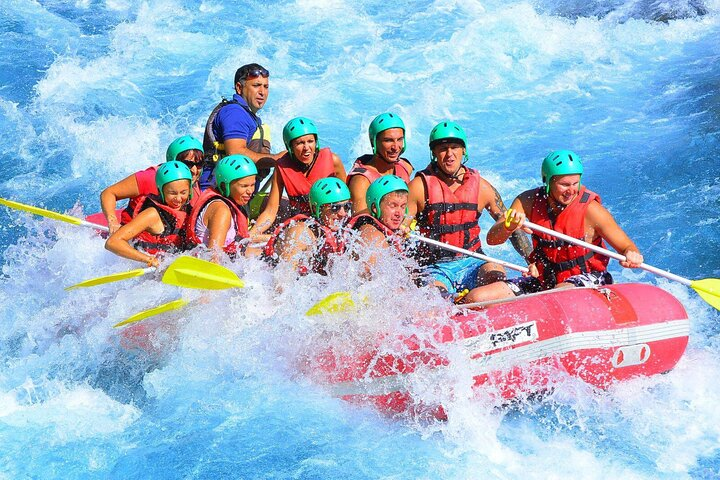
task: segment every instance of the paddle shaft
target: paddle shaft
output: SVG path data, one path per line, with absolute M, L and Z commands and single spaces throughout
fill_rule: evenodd
M 415 233 L 411 233 L 412 236 L 422 242 L 442 248 L 486 261 L 496 263 L 503 266 L 520 272 L 527 273 L 528 271 L 527 267 L 523 267 L 515 264 L 491 257 L 475 252 L 451 245 L 425 237 Z
M 8 207 L 53 219 L 76 225 L 93 228 L 105 232 L 109 232 L 109 227 L 93 223 L 79 218 L 33 206 L 27 205 L 21 203 L 0 198 L 0 204 L 4 205 Z
M 80 225 L 87 227 L 95 228 L 96 229 L 105 232 L 109 232 L 109 227 L 102 225 L 90 222 L 84 220 L 80 220 Z
M 548 235 L 556 237 L 570 243 L 581 246 L 595 252 L 620 261 L 625 261 L 626 257 L 623 255 L 584 241 L 572 237 L 533 223 L 526 220 L 521 225 L 538 232 L 544 233 Z M 637 267 L 655 274 L 683 284 L 687 286 L 691 286 L 692 281 L 686 278 L 676 275 L 664 270 L 642 263 Z

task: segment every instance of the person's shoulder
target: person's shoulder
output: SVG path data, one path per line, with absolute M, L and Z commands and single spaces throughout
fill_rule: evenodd
M 370 182 L 364 175 L 356 174 L 348 175 L 348 185 L 352 190 L 352 188 L 369 187 Z

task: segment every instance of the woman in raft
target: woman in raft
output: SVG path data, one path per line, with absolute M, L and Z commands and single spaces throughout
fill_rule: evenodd
M 195 245 L 202 244 L 214 251 L 212 260 L 218 262 L 221 250 L 232 257 L 238 254 L 247 253 L 260 253 L 251 251 L 246 252 L 248 234 L 248 218 L 246 207 L 252 198 L 255 190 L 255 181 L 258 171 L 254 162 L 244 155 L 235 154 L 224 157 L 214 168 L 216 188 L 206 188 L 195 203 L 188 224 L 188 240 Z
M 155 179 L 158 195 L 151 194 L 146 196 L 135 217 L 110 235 L 105 244 L 106 249 L 120 256 L 145 263 L 149 266 L 159 267 L 158 254 L 165 252 L 175 252 L 187 248 L 185 230 L 190 209 L 189 202 L 192 195 L 192 173 L 186 165 L 177 161 L 170 161 L 157 168 Z
M 159 164 L 137 172 L 106 188 L 101 192 L 100 199 L 102 214 L 108 225 L 110 234 L 114 233 L 120 228 L 121 224 L 126 224 L 139 212 L 146 196 L 151 194 L 159 195 L 155 182 L 156 171 L 163 165 Z M 203 152 L 202 143 L 197 139 L 191 136 L 185 135 L 174 140 L 167 148 L 166 157 L 167 162 L 176 160 L 186 165 L 192 173 L 192 183 L 195 194 L 194 198 L 198 197 L 200 193 L 198 182 L 203 166 Z M 120 219 L 116 216 L 117 200 L 130 199 L 127 206 L 123 211 Z M 99 218 L 92 221 L 102 222 Z
M 311 186 L 318 180 L 329 177 L 335 177 L 344 183 L 346 179 L 346 172 L 341 159 L 327 147 L 320 148 L 318 137 L 318 131 L 312 120 L 304 117 L 298 117 L 288 121 L 283 130 L 283 140 L 288 152 L 278 160 L 272 180 L 271 188 L 266 207 L 259 216 L 255 226 L 252 230 L 253 236 L 258 236 L 266 232 L 277 218 L 283 191 L 287 192 L 289 203 L 289 211 L 283 218 L 288 218 L 299 214 L 311 215 L 309 196 Z

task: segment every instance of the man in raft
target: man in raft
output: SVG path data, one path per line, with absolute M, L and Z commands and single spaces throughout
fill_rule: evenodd
M 346 248 L 344 228 L 351 215 L 352 209 L 348 187 L 338 178 L 331 177 L 317 180 L 312 186 L 309 193 L 311 216 L 300 214 L 288 219 L 276 229 L 264 249 L 263 256 L 275 265 L 280 260 L 290 263 L 294 271 L 302 275 L 312 272 L 325 275 L 328 262 L 334 255 L 344 254 Z
M 318 131 L 313 121 L 304 117 L 298 117 L 288 121 L 283 130 L 283 140 L 288 152 L 279 159 L 272 178 L 270 192 L 266 206 L 257 219 L 255 226 L 252 231 L 254 237 L 267 231 L 277 218 L 283 191 L 287 191 L 289 202 L 289 212 L 284 218 L 302 214 L 311 215 L 309 193 L 312 185 L 318 180 L 329 177 L 336 177 L 345 183 L 346 177 L 346 172 L 341 159 L 327 147 L 321 148 L 318 137 Z
M 475 170 L 464 165 L 468 160 L 466 134 L 460 125 L 451 121 L 444 121 L 436 125 L 430 133 L 429 144 L 432 155 L 430 164 L 416 175 L 409 185 L 408 211 L 410 218 L 417 216 L 417 225 L 422 235 L 461 248 L 482 253 L 478 220 L 483 211 L 487 210 L 495 220 L 502 218 L 506 209 L 498 191 Z M 421 246 L 418 250 L 418 262 L 425 267 L 425 272 L 433 284 L 449 295 L 465 290 L 470 290 L 465 301 L 474 301 L 475 287 L 505 279 L 505 271 L 502 266 L 435 247 Z M 513 235 L 515 249 L 526 259 L 531 251 L 530 243 L 525 233 L 517 232 Z
M 408 196 L 409 189 L 407 183 L 399 177 L 391 174 L 380 177 L 371 183 L 366 193 L 366 202 L 370 213 L 364 213 L 354 216 L 348 223 L 348 228 L 357 230 L 364 245 L 383 249 L 393 247 L 402 251 L 402 241 L 405 235 L 401 233 L 400 228 L 407 212 Z
M 215 107 L 207 119 L 203 141 L 206 163 L 200 182 L 203 189 L 215 185 L 212 175 L 216 162 L 228 155 L 241 154 L 251 159 L 260 170 L 260 177 L 266 176 L 284 152 L 273 155 L 270 154 L 270 140 L 269 131 L 263 123 L 257 113 L 266 103 L 269 93 L 269 71 L 257 63 L 242 65 L 235 73 L 234 82 L 235 93 L 231 100 L 222 99 Z
M 121 224 L 127 224 L 138 212 L 142 206 L 146 196 L 159 194 L 155 180 L 156 171 L 163 165 L 160 164 L 135 173 L 116 183 L 106 188 L 101 192 L 100 201 L 103 214 L 107 222 L 110 234 L 115 233 L 120 228 Z M 175 139 L 168 147 L 166 153 L 166 161 L 179 161 L 187 166 L 192 174 L 192 182 L 194 193 L 194 198 L 198 197 L 200 193 L 198 182 L 203 166 L 203 150 L 202 143 L 194 137 L 187 135 Z M 130 199 L 119 220 L 116 215 L 117 200 Z
M 408 160 L 400 156 L 405 150 L 405 125 L 400 117 L 392 113 L 381 113 L 371 122 L 368 131 L 373 154 L 367 154 L 357 158 L 347 177 L 347 182 L 352 196 L 353 210 L 356 214 L 367 213 L 367 206 L 365 198 L 366 191 L 371 183 L 378 178 L 384 175 L 394 174 L 409 183 L 413 168 Z
M 253 197 L 257 172 L 256 164 L 243 155 L 229 155 L 220 160 L 215 168 L 216 188 L 206 188 L 195 203 L 188 222 L 188 239 L 193 245 L 202 244 L 212 250 L 212 260 L 219 262 L 221 250 L 232 257 L 245 251 L 249 235 L 247 214 L 245 208 Z
M 128 223 L 124 225 L 108 238 L 105 245 L 106 249 L 120 256 L 145 263 L 149 266 L 159 267 L 159 260 L 156 255 L 163 253 L 173 253 L 187 248 L 186 235 L 186 223 L 190 209 L 189 202 L 192 195 L 192 174 L 189 168 L 181 162 L 171 160 L 158 168 L 155 177 L 158 195 L 151 194 L 146 197 L 136 216 Z
M 507 219 L 499 219 L 488 232 L 487 238 L 488 244 L 497 245 L 505 242 L 510 235 L 522 228 L 526 218 L 533 223 L 601 247 L 604 239 L 618 252 L 622 253 L 626 258 L 620 265 L 627 268 L 637 268 L 644 260 L 634 243 L 617 224 L 611 214 L 602 206 L 600 197 L 581 184 L 583 165 L 579 156 L 568 150 L 559 150 L 551 153 L 543 160 L 541 171 L 544 186 L 521 193 L 513 202 Z M 609 258 L 546 234 L 532 232 L 531 275 L 483 286 L 472 301 L 483 301 L 542 291 L 554 288 L 599 286 L 614 283 L 607 269 Z

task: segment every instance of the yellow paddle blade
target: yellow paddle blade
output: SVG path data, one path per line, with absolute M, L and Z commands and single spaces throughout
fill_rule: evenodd
M 95 278 L 86 280 L 71 286 L 64 288 L 67 291 L 79 288 L 89 287 L 122 280 L 141 276 L 147 274 L 149 269 L 136 269 L 128 271 Z
M 189 303 L 187 300 L 182 299 L 178 299 L 148 310 L 140 312 L 112 326 L 115 328 L 137 322 L 152 316 L 181 308 Z
M 0 199 L 0 204 L 15 209 L 29 212 L 38 215 L 57 220 L 77 225 L 83 225 L 83 220 L 79 219 L 79 218 L 51 211 L 37 207 L 27 205 L 1 198 Z
M 693 280 L 690 285 L 705 301 L 716 309 L 720 310 L 720 279 L 712 279 Z
M 232 288 L 244 288 L 244 282 L 232 271 L 220 265 L 193 257 L 183 256 L 173 262 L 168 268 L 162 278 L 163 283 L 187 288 L 217 290 Z
M 310 316 L 328 313 L 337 313 L 351 310 L 357 307 L 350 292 L 340 291 L 342 292 L 336 292 L 329 295 L 312 306 L 306 313 L 306 315 Z

